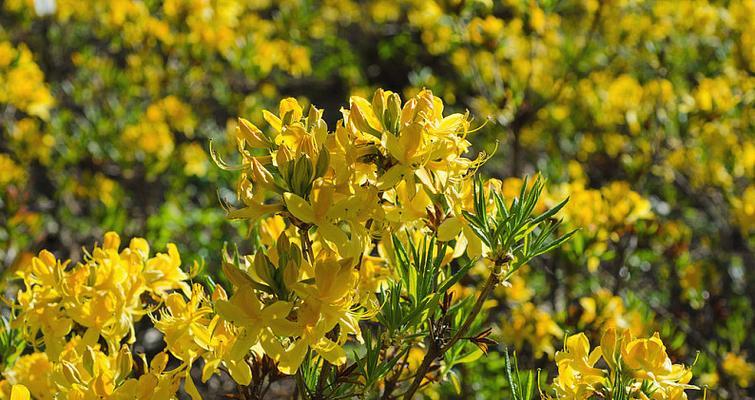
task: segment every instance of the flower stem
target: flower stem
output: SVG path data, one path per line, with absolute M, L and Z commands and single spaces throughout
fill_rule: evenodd
M 455 334 L 447 343 L 442 346 L 433 343 L 430 347 L 417 371 L 411 386 L 404 395 L 404 400 L 410 400 L 419 388 L 426 374 L 434 361 L 441 356 L 461 339 L 467 332 L 481 310 L 484 303 L 499 281 L 498 273 L 491 272 L 471 311 Z

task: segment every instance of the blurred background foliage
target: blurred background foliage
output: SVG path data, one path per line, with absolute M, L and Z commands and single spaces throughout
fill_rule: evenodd
M 279 98 L 291 96 L 330 110 L 346 105 L 349 94 L 368 96 L 377 86 L 410 96 L 425 86 L 457 111 L 469 110 L 484 126 L 471 138 L 479 148 L 497 152 L 484 168 L 487 175 L 504 179 L 504 189 L 513 198 L 525 174 L 543 173 L 550 181 L 542 208 L 570 195 L 563 229 L 582 228 L 567 246 L 527 267 L 488 304 L 496 321 L 495 338 L 518 353 L 520 368 L 546 368 L 567 332 L 597 332 L 606 327 L 628 328 L 643 336 L 658 330 L 678 359 L 696 359 L 694 384 L 710 386 L 710 398 L 735 399 L 755 396 L 755 269 L 755 1 L 749 0 L 716 1 L 586 0 L 366 0 L 284 1 L 191 0 L 140 1 L 0 0 L 0 264 L 6 276 L 42 248 L 79 260 L 82 247 L 109 230 L 146 237 L 157 249 L 176 241 L 186 261 L 204 260 L 207 273 L 222 281 L 218 266 L 223 242 L 244 242 L 247 227 L 227 221 L 218 199 L 233 199 L 232 175 L 213 166 L 207 144 L 211 138 L 223 155 L 233 153 L 228 137 L 238 115 L 260 124 L 262 108 L 276 108 Z M 503 356 L 495 351 L 460 370 L 458 376 L 428 395 L 445 396 L 460 390 L 463 398 L 495 398 L 505 386 Z M 475 289 L 459 286 L 460 297 Z M 332 125 L 340 116 L 324 115 Z

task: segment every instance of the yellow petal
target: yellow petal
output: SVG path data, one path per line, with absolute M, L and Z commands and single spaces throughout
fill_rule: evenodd
M 243 386 L 248 386 L 251 381 L 252 377 L 251 370 L 249 365 L 244 359 L 239 361 L 230 361 L 226 363 L 229 372 L 234 381 L 239 384 Z
M 268 124 L 277 132 L 280 132 L 282 127 L 282 123 L 280 119 L 278 117 L 266 110 L 263 110 L 263 117 Z
M 247 207 L 235 210 L 230 210 L 227 214 L 228 219 L 248 219 L 253 222 L 263 217 L 268 214 L 274 213 L 282 210 L 282 206 L 279 202 L 274 204 L 257 204 Z
M 264 135 L 262 131 L 249 121 L 239 117 L 237 130 L 238 136 L 246 141 L 252 148 L 270 148 L 270 143 Z
M 278 367 L 279 371 L 284 374 L 291 375 L 295 374 L 303 361 L 308 347 L 306 343 L 302 340 L 297 341 L 297 342 L 281 355 Z
M 343 348 L 335 343 L 326 338 L 322 338 L 317 344 L 317 345 L 313 347 L 315 351 L 329 362 L 334 365 L 343 365 L 346 361 L 346 354 Z
M 374 112 L 370 103 L 364 98 L 357 96 L 352 96 L 350 100 L 350 110 L 349 118 L 353 121 L 356 128 L 363 132 L 379 136 L 382 131 L 382 125 Z
M 455 239 L 459 234 L 462 231 L 463 225 L 458 217 L 452 217 L 445 220 L 438 228 L 438 235 L 437 239 L 441 241 L 449 241 Z
M 145 239 L 141 238 L 132 238 L 129 244 L 129 248 L 131 251 L 138 252 L 143 258 L 147 258 L 149 255 L 150 248 L 148 243 Z
M 342 256 L 347 257 L 350 249 L 348 236 L 338 227 L 331 223 L 323 223 L 318 226 L 318 231 L 321 237 L 338 248 L 339 252 Z
M 267 320 L 272 319 L 283 319 L 287 317 L 289 313 L 293 306 L 292 304 L 284 301 L 276 301 L 276 302 L 266 307 L 262 311 L 262 315 L 263 319 Z
M 293 193 L 287 192 L 284 196 L 286 208 L 290 213 L 303 222 L 308 223 L 315 223 L 315 214 L 311 205 L 299 196 Z
M 30 392 L 25 386 L 20 384 L 17 384 L 12 387 L 10 400 L 30 400 Z
M 401 151 L 400 155 L 395 155 L 403 164 L 409 164 L 414 156 L 416 155 L 417 151 L 420 147 L 423 137 L 423 131 L 424 133 L 423 125 L 419 123 L 413 123 L 401 130 L 401 135 L 399 139 L 399 143 Z
M 202 371 L 202 376 L 201 378 L 202 382 L 206 382 L 217 370 L 222 359 L 215 359 L 213 360 L 208 360 L 206 361 Z
M 184 389 L 191 398 L 193 400 L 203 400 L 195 385 L 192 378 L 190 373 L 191 369 L 190 367 L 192 363 L 188 361 L 187 365 L 187 369 L 185 377 Z M 189 360 L 192 361 L 194 360 Z
M 117 251 L 120 245 L 120 238 L 117 233 L 113 232 L 107 232 L 104 237 L 103 249 L 111 249 Z
M 301 120 L 303 114 L 303 110 L 296 99 L 291 97 L 289 97 L 281 100 L 279 104 L 279 114 L 282 118 L 286 116 L 290 111 L 292 114 L 291 121 L 294 122 Z
M 404 175 L 408 170 L 405 166 L 401 165 L 395 165 L 383 174 L 378 180 L 376 185 L 378 189 L 382 191 L 387 190 L 392 188 L 402 179 Z

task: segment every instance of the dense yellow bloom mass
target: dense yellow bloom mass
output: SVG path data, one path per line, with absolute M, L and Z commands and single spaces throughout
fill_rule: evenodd
M 420 229 L 432 204 L 431 195 L 450 193 L 469 194 L 470 175 L 479 163 L 463 156 L 469 146 L 466 137 L 469 127 L 469 118 L 461 114 L 443 115 L 443 102 L 429 91 L 423 91 L 403 104 L 397 94 L 378 90 L 371 101 L 352 96 L 350 110 L 342 110 L 344 117 L 331 132 L 322 118 L 322 110 L 312 107 L 306 112 L 294 98 L 282 99 L 277 115 L 266 111 L 262 114 L 270 129 L 262 130 L 247 120 L 240 118 L 235 137 L 242 160 L 241 167 L 226 165 L 215 155 L 216 160 L 224 168 L 242 170 L 238 185 L 238 198 L 246 207 L 228 211 L 230 217 L 258 221 L 271 214 L 285 216 L 291 225 L 268 239 L 277 244 L 265 255 L 248 256 L 226 269 L 237 292 L 229 301 L 217 304 L 219 314 L 242 332 L 242 339 L 236 343 L 235 352 L 248 351 L 260 343 L 266 355 L 278 361 L 281 372 L 295 373 L 310 348 L 335 366 L 343 364 L 347 357 L 341 345 L 351 336 L 362 339 L 358 321 L 368 316 L 376 285 L 378 271 L 363 264 L 362 275 L 355 272 L 356 261 L 374 249 L 372 237 L 385 238 L 406 228 Z M 255 299 L 267 292 L 279 301 L 262 303 Z M 326 337 L 335 327 L 339 333 L 336 338 Z M 293 340 L 281 341 L 274 336 L 292 336 Z M 457 232 L 441 238 L 446 241 L 455 239 Z M 366 293 L 361 284 L 370 284 Z M 479 241 L 473 233 L 467 230 L 468 235 Z M 373 266 L 380 258 L 369 261 Z
M 747 396 L 754 343 L 744 330 L 753 320 L 751 261 L 755 236 L 755 145 L 752 140 L 755 92 L 755 3 L 750 0 L 526 0 L 280 0 L 176 0 L 154 1 L 4 0 L 0 33 L 0 262 L 7 278 L 28 269 L 38 248 L 65 249 L 88 242 L 103 229 L 142 233 L 154 244 L 180 237 L 182 259 L 205 257 L 208 268 L 187 283 L 171 250 L 143 270 L 110 254 L 79 264 L 65 263 L 20 296 L 27 310 L 13 326 L 38 333 L 27 344 L 59 354 L 76 334 L 108 356 L 136 333 L 155 321 L 183 363 L 176 375 L 184 380 L 191 363 L 204 363 L 203 379 L 227 370 L 237 382 L 254 384 L 257 366 L 294 373 L 319 397 L 346 396 L 333 377 L 316 382 L 314 363 L 335 374 L 348 370 L 374 391 L 406 392 L 407 368 L 396 386 L 359 359 L 368 343 L 380 346 L 386 364 L 409 342 L 414 371 L 465 322 L 442 314 L 434 306 L 419 316 L 427 325 L 415 332 L 397 318 L 385 333 L 387 298 L 403 304 L 398 315 L 411 316 L 411 306 L 444 303 L 430 295 L 444 279 L 463 274 L 446 306 L 468 313 L 478 286 L 492 269 L 509 270 L 507 250 L 498 255 L 483 231 L 468 218 L 479 212 L 474 176 L 484 159 L 468 142 L 501 153 L 481 170 L 499 178 L 481 182 L 488 214 L 499 213 L 495 192 L 511 207 L 523 186 L 518 176 L 540 170 L 549 180 L 533 211 L 537 216 L 569 196 L 568 204 L 544 223 L 564 222 L 554 236 L 578 228 L 571 241 L 501 282 L 484 309 L 495 323 L 491 336 L 514 345 L 521 355 L 553 358 L 562 332 L 583 331 L 589 337 L 611 326 L 641 336 L 662 331 L 674 356 L 688 359 L 700 348 L 697 367 L 720 399 Z M 479 333 L 477 319 L 445 358 L 432 361 L 426 381 L 441 381 L 441 396 L 472 383 L 479 398 L 499 395 L 498 380 L 476 378 L 493 373 L 494 361 L 458 375 L 457 360 L 470 360 L 467 336 Z M 419 271 L 397 269 L 428 246 L 441 271 L 423 265 Z M 244 222 L 227 224 L 215 201 L 228 202 L 227 179 L 237 179 L 237 201 L 225 205 L 230 217 Z M 214 170 L 209 158 L 234 146 L 242 148 L 223 165 L 237 174 Z M 229 253 L 222 271 L 219 244 L 227 240 L 242 250 Z M 465 110 L 491 121 L 478 132 Z M 459 272 L 470 261 L 480 258 L 468 276 Z M 220 136 L 238 128 L 229 145 Z M 432 285 L 422 280 L 435 272 L 439 276 Z M 87 268 L 101 271 L 102 279 L 84 272 Z M 247 227 L 251 240 L 237 239 Z M 0 356 L 9 367 L 17 358 Z M 13 281 L 7 293 L 16 301 Z
M 234 136 L 242 164 L 227 165 L 212 148 L 211 155 L 221 168 L 240 171 L 236 189 L 241 208 L 227 208 L 229 218 L 248 220 L 255 229 L 253 254 L 224 251 L 222 269 L 230 284 L 231 295 L 212 281 L 191 284 L 176 245 L 168 243 L 166 253 L 151 254 L 149 242 L 135 237 L 122 249 L 120 236 L 111 231 L 78 263 L 60 260 L 47 250 L 21 264 L 15 274 L 24 281 L 15 301 L 13 326 L 36 351 L 19 357 L 5 372 L 0 388 L 14 398 L 26 397 L 76 399 L 115 398 L 173 398 L 182 382 L 184 391 L 194 399 L 202 398 L 191 372 L 195 362 L 203 361 L 202 382 L 224 369 L 241 388 L 259 385 L 259 373 L 307 376 L 314 366 L 325 365 L 347 374 L 350 346 L 363 346 L 374 352 L 372 334 L 363 332 L 365 319 L 391 325 L 378 346 L 409 346 L 396 353 L 422 357 L 400 367 L 395 377 L 416 375 L 406 395 L 415 393 L 432 363 L 443 355 L 436 345 L 417 342 L 427 317 L 431 328 L 443 330 L 449 347 L 458 345 L 443 361 L 449 366 L 474 361 L 488 349 L 490 329 L 472 338 L 462 338 L 478 312 L 496 304 L 486 296 L 500 282 L 516 305 L 501 329 L 504 339 L 520 348 L 526 341 L 536 355 L 555 353 L 554 343 L 564 332 L 550 312 L 534 304 L 525 278 L 511 275 L 533 258 L 566 241 L 574 232 L 548 242 L 559 225 L 550 219 L 565 205 L 553 192 L 541 197 L 545 188 L 541 180 L 472 180 L 487 156 L 467 157 L 471 120 L 466 114 L 443 115 L 443 102 L 426 89 L 403 103 L 396 93 L 377 90 L 371 101 L 355 96 L 332 131 L 323 120 L 323 111 L 311 106 L 306 111 L 293 97 L 281 100 L 277 116 L 265 110 L 263 118 L 269 126 L 264 130 L 241 118 Z M 559 397 L 584 398 L 623 389 L 634 398 L 683 399 L 692 373 L 683 366 L 672 364 L 658 336 L 636 340 L 628 330 L 620 338 L 614 329 L 628 326 L 621 299 L 601 292 L 594 298 L 583 298 L 582 324 L 607 328 L 600 347 L 592 351 L 584 333 L 566 338 L 566 350 L 554 354 L 559 374 L 553 384 Z M 564 208 L 567 225 L 579 226 L 589 212 L 607 219 L 583 233 L 588 240 L 617 240 L 634 221 L 653 218 L 646 200 L 619 181 L 600 190 L 574 186 L 581 208 Z M 400 325 L 407 323 L 401 307 L 437 307 L 443 315 L 470 303 L 454 303 L 450 292 L 473 291 L 458 285 L 462 273 L 453 274 L 449 268 L 466 261 L 487 271 L 488 279 L 466 322 L 444 322 L 421 308 L 414 312 L 418 325 L 404 333 Z M 191 133 L 194 125 L 186 108 L 175 99 L 167 98 L 146 110 L 149 125 Z M 147 316 L 162 335 L 166 347 L 148 363 L 144 355 L 132 355 L 136 323 Z M 461 355 L 468 340 L 480 348 Z M 595 366 L 602 355 L 610 371 Z M 176 359 L 179 365 L 167 370 L 168 358 Z M 171 121 L 170 115 L 184 115 L 183 122 Z M 367 362 L 356 354 L 355 366 Z M 367 380 L 371 371 L 362 371 L 359 376 Z
M 181 270 L 181 260 L 175 245 L 168 244 L 168 252 L 151 255 L 148 243 L 143 238 L 133 238 L 127 247 L 121 249 L 121 238 L 111 231 L 104 235 L 103 244 L 91 250 L 83 261 L 72 266 L 70 260 L 61 261 L 48 251 L 43 251 L 18 270 L 17 274 L 24 282 L 14 307 L 18 314 L 12 323 L 34 347 L 36 352 L 20 357 L 10 369 L 3 373 L 8 383 L 27 386 L 35 398 L 44 399 L 58 393 L 56 398 L 73 399 L 102 398 L 151 398 L 156 394 L 163 393 L 161 398 L 169 398 L 177 390 L 181 376 L 176 377 L 176 371 L 164 372 L 165 365 L 154 364 L 138 379 L 128 379 L 132 373 L 133 359 L 128 345 L 134 342 L 134 324 L 162 303 L 170 305 L 175 291 L 189 294 L 188 275 Z
M 54 105 L 54 100 L 44 80 L 44 75 L 38 65 L 34 62 L 32 54 L 26 46 L 15 47 L 9 42 L 0 40 L 0 104 L 8 103 L 31 115 L 45 119 L 49 118 L 49 110 Z
M 557 398 L 586 399 L 594 397 L 616 396 L 619 392 L 624 393 L 623 398 L 654 400 L 687 399 L 685 390 L 697 388 L 689 383 L 692 375 L 690 370 L 681 364 L 673 364 L 666 352 L 666 348 L 657 333 L 649 338 L 636 338 L 627 330 L 623 334 L 612 328 L 604 331 L 599 346 L 591 351 L 587 337 L 582 333 L 567 337 L 564 350 L 556 353 L 556 361 L 558 368 L 558 377 L 553 380 Z M 599 368 L 595 366 L 602 357 L 608 369 Z

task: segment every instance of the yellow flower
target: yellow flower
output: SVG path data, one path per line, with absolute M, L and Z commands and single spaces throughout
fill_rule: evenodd
M 155 328 L 163 332 L 167 348 L 174 356 L 183 361 L 193 360 L 210 347 L 211 339 L 211 332 L 209 328 L 212 318 L 213 310 L 207 303 L 204 291 L 199 284 L 194 284 L 188 303 L 182 295 L 177 293 L 170 294 L 165 300 L 166 309 L 160 309 L 160 319 L 154 319 Z
M 659 377 L 672 373 L 672 365 L 671 361 L 667 355 L 665 346 L 661 340 L 657 332 L 650 338 L 645 339 L 641 338 L 626 341 L 632 336 L 626 337 L 623 344 L 621 357 L 623 361 L 633 372 L 637 378 L 655 380 Z
M 11 104 L 29 114 L 45 120 L 49 118 L 51 109 L 55 102 L 44 79 L 44 73 L 34 61 L 32 52 L 23 44 L 15 48 L 8 41 L 0 41 L 0 103 Z
M 748 388 L 755 378 L 755 364 L 748 362 L 747 361 L 745 356 L 736 354 L 729 351 L 724 357 L 721 366 L 725 373 L 735 378 L 738 385 L 743 388 Z
M 514 344 L 517 349 L 522 349 L 526 344 L 530 345 L 536 357 L 541 357 L 544 353 L 552 357 L 555 352 L 553 341 L 563 337 L 563 331 L 548 312 L 538 307 L 534 304 L 530 302 L 526 302 L 512 309 L 511 316 L 503 321 L 502 334 L 504 339 Z
M 595 392 L 601 382 L 607 377 L 603 370 L 593 367 L 602 355 L 600 347 L 590 351 L 589 339 L 582 333 L 567 337 L 565 349 L 556 353 L 555 359 L 558 367 L 558 376 L 554 381 L 554 386 L 558 395 L 566 398 L 587 399 Z
M 201 145 L 196 143 L 193 143 L 182 146 L 181 151 L 182 158 L 185 164 L 184 171 L 187 175 L 193 175 L 201 177 L 206 175 L 208 168 L 208 161 L 207 156 Z
M 359 220 L 365 220 L 377 198 L 375 191 L 358 190 L 354 197 L 347 197 L 340 200 L 334 198 L 336 194 L 336 187 L 319 178 L 314 183 L 309 202 L 294 193 L 284 193 L 286 207 L 296 218 L 305 223 L 316 225 L 318 234 L 330 246 L 337 248 L 339 253 L 343 257 L 355 257 L 362 253 L 365 244 L 366 238 L 356 227 Z M 351 238 L 336 224 L 341 221 L 346 222 L 351 228 Z
M 4 372 L 6 379 L 15 386 L 23 386 L 30 389 L 31 394 L 35 399 L 42 400 L 52 400 L 55 392 L 53 383 L 49 378 L 53 371 L 53 364 L 48 358 L 47 354 L 42 352 L 37 352 L 21 356 L 12 367 Z
M 146 260 L 142 274 L 146 280 L 145 284 L 149 290 L 161 297 L 165 297 L 171 290 L 180 289 L 188 297 L 191 293 L 191 289 L 187 282 L 189 277 L 185 272 L 181 270 L 181 262 L 180 255 L 176 246 L 172 243 L 167 244 L 168 254 L 158 253 L 153 258 L 146 259 L 146 257 L 149 253 L 149 246 L 145 239 L 137 238 L 133 238 L 129 247 L 134 250 L 139 249 Z
M 335 253 L 323 250 L 317 257 L 315 268 L 315 285 L 311 286 L 301 283 L 295 286 L 295 290 L 303 300 L 303 304 L 298 311 L 297 325 L 300 333 L 298 338 L 280 357 L 279 370 L 290 375 L 297 371 L 305 356 L 308 348 L 310 348 L 334 365 L 341 365 L 346 362 L 346 353 L 339 343 L 343 341 L 350 335 L 362 336 L 358 323 L 360 315 L 352 310 L 354 298 L 353 288 L 357 278 L 352 259 L 337 259 Z M 340 335 L 337 342 L 325 337 L 337 324 L 340 328 Z
M 230 353 L 230 358 L 234 360 L 241 360 L 249 351 L 252 347 L 258 343 L 262 334 L 270 329 L 277 334 L 287 336 L 292 336 L 295 332 L 293 324 L 286 319 L 293 305 L 282 300 L 266 306 L 259 300 L 251 287 L 239 287 L 234 295 L 228 300 L 219 300 L 214 304 L 219 315 L 240 329 Z

